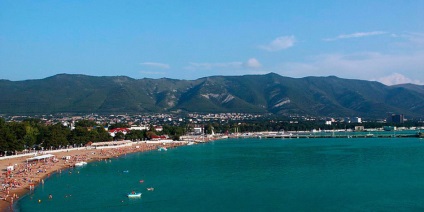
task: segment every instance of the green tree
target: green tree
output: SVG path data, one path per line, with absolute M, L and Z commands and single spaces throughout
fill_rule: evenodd
M 112 136 L 110 136 L 110 134 L 104 129 L 106 128 L 101 127 L 97 127 L 93 130 L 97 132 L 97 136 L 98 136 L 96 140 L 92 141 L 95 142 L 111 141 L 112 140 Z
M 135 133 L 134 133 L 130 131 L 130 133 L 129 131 L 126 135 L 125 133 L 125 140 L 129 140 L 133 141 L 137 139 Z
M 12 151 L 15 151 L 13 144 L 15 142 L 16 138 L 15 136 L 9 128 L 4 119 L 0 118 L 0 154 L 5 155 L 5 154 L 10 155 Z
M 125 139 L 134 141 L 137 140 L 143 140 L 145 137 L 146 130 L 132 130 L 125 135 Z
M 122 140 L 126 137 L 125 136 L 122 132 L 117 132 L 115 135 L 114 139 L 117 140 Z
M 94 130 L 90 130 L 88 134 L 88 140 L 86 140 L 86 144 L 88 141 L 95 142 L 99 142 L 99 135 L 98 131 L 93 129 Z
M 25 144 L 24 137 L 26 133 L 24 124 L 23 123 L 15 122 L 11 122 L 6 124 L 11 137 L 14 138 L 10 141 L 9 146 L 9 150 L 12 152 L 17 151 L 21 151 L 25 148 Z
M 90 139 L 90 134 L 87 128 L 82 126 L 76 126 L 75 129 L 70 132 L 69 137 L 69 143 L 72 145 L 81 146 L 82 144 L 86 144 Z
M 93 127 L 97 125 L 98 124 L 94 121 L 88 120 L 79 120 L 79 121 L 75 123 L 75 127 L 86 127 L 84 128 Z
M 40 143 L 41 146 L 47 149 L 51 147 L 55 147 L 56 148 L 65 147 L 70 144 L 67 139 L 70 133 L 70 129 L 60 124 L 56 124 L 54 125 L 48 126 L 46 131 L 42 132 L 44 133 L 44 139 L 42 143 Z
M 25 146 L 28 150 L 29 149 L 33 148 L 36 143 L 37 139 L 37 137 L 39 134 L 39 132 L 38 127 L 34 126 L 30 126 L 32 125 L 29 123 L 25 123 L 25 131 L 26 133 L 23 139 L 25 144 Z
M 147 131 L 146 134 L 146 138 L 150 139 L 154 136 L 156 136 L 156 133 L 153 131 Z

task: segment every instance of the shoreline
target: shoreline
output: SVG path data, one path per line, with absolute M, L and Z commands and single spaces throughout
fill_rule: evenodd
M 56 173 L 68 168 L 74 167 L 76 162 L 91 162 L 106 159 L 116 158 L 123 155 L 131 153 L 142 152 L 157 150 L 158 144 L 138 143 L 134 143 L 130 146 L 117 146 L 113 148 L 81 149 L 70 151 L 55 152 L 52 158 L 29 162 L 26 160 L 32 156 L 25 156 L 0 160 L 1 176 L 0 174 L 2 185 L 0 195 L 0 211 L 13 211 L 20 198 L 24 196 L 33 190 L 41 183 L 52 174 Z M 168 143 L 160 146 L 168 148 L 172 148 L 185 145 L 185 143 Z M 7 171 L 6 167 L 10 166 L 14 167 L 13 171 Z

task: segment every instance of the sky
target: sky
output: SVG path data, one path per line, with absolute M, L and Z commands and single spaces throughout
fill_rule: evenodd
M 301 0 L 297 1 L 285 0 L 136 0 L 132 1 L 84 0 L 61 1 L 55 0 L 0 0 L 0 78 L 15 81 L 44 78 L 62 73 L 98 76 L 126 76 L 137 79 L 148 78 L 166 78 L 191 80 L 214 75 L 234 76 L 256 74 L 276 73 L 283 76 L 298 78 L 310 76 L 336 76 L 342 78 L 378 81 L 388 85 L 407 83 L 424 84 L 424 0 Z

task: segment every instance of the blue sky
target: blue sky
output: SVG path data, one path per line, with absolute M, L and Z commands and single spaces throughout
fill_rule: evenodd
M 334 75 L 342 78 L 375 80 L 388 84 L 411 83 L 424 84 L 424 1 L 420 0 L 332 0 L 315 0 L 291 1 L 275 0 L 261 1 L 239 0 L 217 0 L 181 1 L 177 0 L 103 1 L 92 0 L 52 1 L 46 0 L 34 1 L 0 0 L 0 79 L 16 80 L 39 79 L 61 73 L 109 76 L 123 75 L 138 79 L 151 78 L 195 79 L 215 75 L 235 75 L 275 73 L 289 77 L 324 76 Z

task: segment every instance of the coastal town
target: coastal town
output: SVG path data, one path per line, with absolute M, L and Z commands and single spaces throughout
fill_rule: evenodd
M 33 115 L 12 115 L 0 114 L 0 118 L 4 119 L 7 122 L 21 122 L 25 120 L 32 119 L 38 120 L 47 125 L 60 124 L 75 130 L 75 123 L 82 120 L 86 120 L 94 122 L 96 126 L 103 127 L 107 130 L 112 125 L 126 126 L 130 130 L 148 130 L 150 126 L 155 126 L 160 132 L 162 125 L 175 126 L 190 126 L 193 133 L 195 132 L 194 128 L 198 128 L 214 124 L 235 126 L 236 125 L 243 125 L 254 122 L 286 123 L 295 126 L 304 123 L 312 123 L 313 125 L 310 130 L 317 126 L 328 129 L 337 129 L 341 126 L 348 126 L 352 128 L 365 125 L 386 126 L 410 127 L 424 125 L 424 120 L 420 119 L 408 119 L 402 114 L 387 113 L 387 117 L 373 118 L 349 117 L 322 117 L 298 115 L 284 115 L 239 113 L 208 113 L 204 114 L 200 113 L 156 114 L 112 114 L 104 115 L 91 113 L 83 115 L 68 114 Z M 233 132 L 236 132 L 233 126 Z
M 375 131 L 395 131 L 416 130 L 420 131 L 423 127 L 424 121 L 420 119 L 408 119 L 401 114 L 387 113 L 387 116 L 379 119 L 373 119 L 357 117 L 319 117 L 290 115 L 292 116 L 278 116 L 270 114 L 228 113 L 207 114 L 190 113 L 186 114 L 131 114 L 117 115 L 111 114 L 107 115 L 91 114 L 83 115 L 61 114 L 21 116 L 0 115 L 1 125 L 7 127 L 0 130 L 10 132 L 10 140 L 2 143 L 9 143 L 9 145 L 0 145 L 0 156 L 21 154 L 39 150 L 53 150 L 74 147 L 72 148 L 85 146 L 89 142 L 96 142 L 127 140 L 136 141 L 164 140 L 177 141 L 193 141 L 200 142 L 209 139 L 215 139 L 225 137 L 264 137 L 277 138 L 290 137 L 330 137 L 329 132 L 332 137 L 350 137 L 349 132 L 367 132 L 368 138 Z M 46 131 L 57 130 L 55 139 Z M 396 136 L 402 136 L 399 132 Z M 63 135 L 58 139 L 58 135 Z M 362 135 L 352 135 L 357 137 Z

